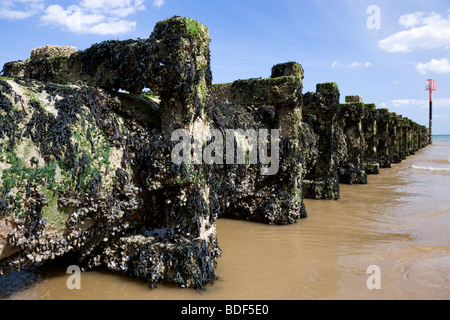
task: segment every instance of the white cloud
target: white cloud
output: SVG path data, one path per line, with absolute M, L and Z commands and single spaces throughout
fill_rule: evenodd
M 8 19 L 12 20 L 21 19 L 25 19 L 37 14 L 44 9 L 44 0 L 0 0 L 0 19 Z
M 378 46 L 382 49 L 388 52 L 410 52 L 418 48 L 425 49 L 434 49 L 450 45 L 450 15 L 448 11 L 445 16 L 432 12 L 433 13 L 415 12 L 416 13 L 407 14 L 400 17 L 399 24 L 409 30 L 405 30 L 394 34 L 378 42 Z
M 417 12 L 412 14 L 407 14 L 400 17 L 399 22 L 400 24 L 406 28 L 411 28 L 416 26 L 420 24 L 420 19 L 423 15 L 423 13 L 421 12 Z
M 354 62 L 348 66 L 351 68 L 362 66 L 362 63 L 360 62 Z
M 351 68 L 358 67 L 371 67 L 372 65 L 372 63 L 370 62 L 354 62 L 348 66 Z
M 418 63 L 416 66 L 417 71 L 423 75 L 427 74 L 428 72 L 440 74 L 446 73 L 450 73 L 450 64 L 447 58 L 444 58 L 440 60 L 434 59 L 426 63 Z
M 154 0 L 154 6 L 155 6 L 159 8 L 163 5 L 164 5 L 165 1 L 166 0 Z
M 348 65 L 342 64 L 337 61 L 334 61 L 331 66 L 333 67 L 331 68 L 340 67 L 354 68 L 357 67 L 371 67 L 372 65 L 372 63 L 370 62 L 352 62 L 352 63 Z
M 392 100 L 389 104 L 390 105 L 393 107 L 399 108 L 406 107 L 419 107 L 424 106 L 422 105 L 428 106 L 428 100 L 408 99 L 394 99 L 396 100 Z
M 79 6 L 91 12 L 99 12 L 103 14 L 111 15 L 121 17 L 126 17 L 131 14 L 135 13 L 139 11 L 145 10 L 144 1 L 142 0 L 82 0 Z
M 110 34 L 118 34 L 125 33 L 130 31 L 135 30 L 137 22 L 133 21 L 119 20 L 117 21 L 109 21 L 98 24 L 93 25 L 90 29 L 91 34 L 92 33 L 105 35 Z
M 383 102 L 381 105 L 389 107 L 402 108 L 416 108 L 425 109 L 429 108 L 429 99 L 396 99 L 388 102 Z M 437 109 L 448 109 L 450 106 L 450 99 L 446 98 L 440 98 L 436 99 L 433 99 L 433 107 Z M 424 91 L 424 95 L 427 95 L 427 92 Z
M 88 0 L 82 0 L 79 6 L 72 5 L 65 9 L 59 5 L 51 5 L 45 10 L 45 14 L 41 17 L 41 21 L 46 24 L 58 26 L 69 31 L 79 33 L 108 35 L 126 33 L 135 30 L 136 26 L 136 22 L 122 19 L 132 14 L 145 9 L 144 0 Z

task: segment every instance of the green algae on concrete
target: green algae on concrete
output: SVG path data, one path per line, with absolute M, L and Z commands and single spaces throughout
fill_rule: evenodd
M 212 87 L 214 98 L 218 101 L 226 101 L 238 104 L 247 105 L 273 105 L 283 103 L 288 103 L 296 99 L 298 92 L 301 92 L 302 88 L 302 81 L 300 77 L 286 76 L 281 77 L 266 79 L 260 79 L 238 80 L 232 83 L 224 84 L 217 84 Z
M 173 16 L 175 17 L 163 21 L 157 22 L 155 29 L 163 26 L 164 28 L 168 27 L 173 31 L 180 33 L 184 35 L 190 36 L 199 41 L 209 42 L 209 32 L 208 27 L 193 19 L 186 17 Z
M 341 104 L 339 114 L 340 125 L 342 126 L 345 137 L 347 152 L 345 156 L 341 161 L 339 168 L 339 180 L 341 183 L 352 184 L 367 184 L 367 175 L 364 169 L 364 154 L 366 147 L 362 123 L 364 116 L 364 112 L 365 104 L 361 102 Z

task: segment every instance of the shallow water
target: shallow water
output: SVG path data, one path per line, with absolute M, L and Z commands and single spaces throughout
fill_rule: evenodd
M 341 186 L 341 199 L 337 201 L 304 200 L 310 217 L 293 226 L 270 226 L 254 223 L 222 219 L 217 222 L 219 241 L 223 254 L 219 260 L 216 272 L 219 279 L 204 291 L 187 290 L 161 284 L 156 290 L 151 290 L 143 283 L 115 273 L 93 271 L 81 274 L 81 290 L 68 290 L 66 284 L 69 275 L 65 273 L 67 266 L 62 262 L 49 264 L 43 268 L 24 271 L 0 277 L 0 299 L 173 299 L 177 300 L 218 299 L 272 300 L 331 299 L 450 299 L 450 137 L 436 137 L 431 145 L 390 169 L 383 169 L 380 175 L 370 176 L 368 185 Z M 368 266 L 379 266 L 381 289 L 369 290 L 366 282 L 373 275 L 367 273 Z

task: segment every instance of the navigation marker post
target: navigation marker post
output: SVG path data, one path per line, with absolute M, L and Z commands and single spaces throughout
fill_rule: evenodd
M 432 144 L 432 106 L 433 91 L 437 90 L 437 83 L 436 79 L 428 79 L 426 82 L 426 90 L 429 91 L 430 103 L 430 113 L 429 132 L 429 144 Z

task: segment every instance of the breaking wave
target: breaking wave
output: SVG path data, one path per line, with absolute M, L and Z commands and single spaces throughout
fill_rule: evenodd
M 442 172 L 450 172 L 450 168 L 442 168 L 426 167 L 412 165 L 413 170 L 414 169 L 421 170 L 431 171 Z

